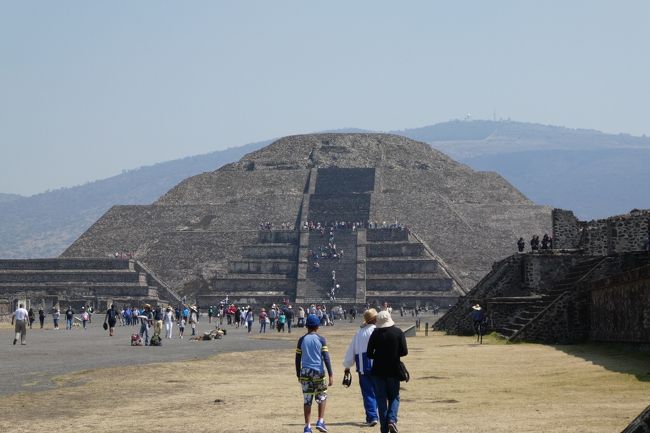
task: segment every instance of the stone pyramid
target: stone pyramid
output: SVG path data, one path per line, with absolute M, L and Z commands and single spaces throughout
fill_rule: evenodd
M 274 302 L 285 299 L 311 303 L 327 297 L 332 269 L 341 287 L 337 302 L 360 303 L 383 299 L 401 303 L 453 303 L 456 297 L 468 291 L 490 268 L 493 262 L 513 253 L 518 237 L 551 232 L 551 208 L 535 205 L 496 173 L 476 172 L 422 143 L 392 134 L 315 134 L 285 137 L 222 168 L 184 180 L 150 206 L 114 206 L 63 253 L 63 257 L 105 257 L 119 251 L 131 251 L 161 279 L 181 293 L 194 296 L 209 304 L 224 298 L 250 303 Z M 347 252 L 342 260 L 322 260 L 321 269 L 315 270 L 307 254 L 327 242 L 320 239 L 321 233 L 298 229 L 306 222 L 374 222 L 379 228 L 335 231 L 337 246 Z M 271 222 L 273 230 L 258 229 L 262 222 Z M 281 230 L 282 223 L 290 223 L 295 230 Z M 410 229 L 390 229 L 391 224 Z

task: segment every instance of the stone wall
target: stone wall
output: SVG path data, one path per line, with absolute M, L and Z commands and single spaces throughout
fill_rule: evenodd
M 590 339 L 596 341 L 610 341 L 640 343 L 647 343 L 650 339 L 650 264 L 626 272 L 593 282 L 585 287 L 590 293 L 591 304 Z
M 606 219 L 594 220 L 588 222 L 578 221 L 571 211 L 557 209 L 553 210 L 553 235 L 555 242 L 555 248 L 574 248 L 582 250 L 583 254 L 594 255 L 604 255 L 645 250 L 650 232 L 650 210 L 635 210 L 625 215 L 614 216 Z
M 574 249 L 578 247 L 581 236 L 579 222 L 571 210 L 553 209 L 552 214 L 554 249 Z

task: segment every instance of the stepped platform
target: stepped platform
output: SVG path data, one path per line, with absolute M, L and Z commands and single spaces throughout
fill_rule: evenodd
M 110 303 L 119 302 L 126 304 L 138 304 L 146 302 L 151 304 L 180 302 L 179 297 L 143 265 L 135 260 L 125 260 L 113 258 L 78 258 L 64 259 L 49 259 L 0 260 L 0 314 L 9 314 L 19 301 L 35 308 L 44 308 L 48 310 L 54 305 L 71 305 L 77 308 L 84 306 L 92 306 L 99 311 L 104 310 Z
M 453 281 L 451 293 L 464 294 L 464 287 L 471 287 L 490 269 L 491 264 L 513 252 L 513 240 L 525 233 L 549 233 L 551 227 L 550 208 L 535 205 L 495 173 L 476 172 L 433 149 L 427 144 L 388 134 L 315 134 L 285 137 L 264 148 L 246 155 L 237 162 L 184 180 L 150 205 L 116 206 L 109 210 L 63 253 L 63 257 L 106 257 L 118 251 L 132 251 L 140 263 L 144 263 L 171 287 L 189 296 L 212 293 L 219 279 L 230 280 L 237 269 L 252 281 L 265 281 L 258 275 L 270 273 L 261 265 L 252 265 L 252 260 L 295 261 L 295 284 L 285 290 L 309 290 L 321 297 L 324 285 L 311 275 L 305 261 L 309 241 L 300 230 L 277 230 L 284 222 L 301 229 L 304 222 L 375 222 L 382 228 L 397 221 L 409 226 L 409 230 L 369 229 L 356 245 L 356 262 L 337 271 L 350 293 L 343 297 L 354 298 L 360 304 L 366 304 L 366 274 L 374 274 L 377 269 L 367 269 L 366 260 L 378 258 L 396 259 L 430 256 Z M 273 230 L 256 230 L 262 222 L 272 223 Z M 422 240 L 410 239 L 410 233 L 418 233 Z M 344 246 L 345 254 L 351 257 L 352 251 Z M 481 248 L 476 248 L 478 238 L 482 239 Z M 409 273 L 425 270 L 414 268 Z M 413 267 L 430 266 L 419 263 Z

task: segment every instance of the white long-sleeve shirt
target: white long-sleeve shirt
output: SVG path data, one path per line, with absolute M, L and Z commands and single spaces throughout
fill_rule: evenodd
M 367 347 L 370 336 L 375 329 L 375 324 L 366 325 L 359 329 L 353 338 L 346 352 L 343 363 L 344 368 L 351 368 L 352 364 L 356 364 L 356 370 L 361 374 L 370 374 L 372 364 L 372 360 L 368 359 L 367 354 Z

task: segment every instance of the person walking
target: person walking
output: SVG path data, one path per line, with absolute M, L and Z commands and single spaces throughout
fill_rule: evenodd
M 397 424 L 400 399 L 399 393 L 400 387 L 400 358 L 408 355 L 406 340 L 404 333 L 394 323 L 388 311 L 382 311 L 377 314 L 376 321 L 376 328 L 371 335 L 368 342 L 367 355 L 373 362 L 371 372 L 376 397 L 379 416 L 381 433 L 398 433 Z
M 67 330 L 71 330 L 73 326 L 74 316 L 74 311 L 71 306 L 68 306 L 67 310 L 65 311 L 66 321 L 66 328 Z
M 107 310 L 104 323 L 106 323 L 108 327 L 109 331 L 109 336 L 113 337 L 114 333 L 114 329 L 116 325 L 118 316 L 118 312 L 115 308 L 114 304 L 111 304 L 110 308 Z
M 198 311 L 196 307 L 197 306 L 194 306 L 190 307 L 189 319 L 189 323 L 192 330 L 192 334 L 190 335 L 195 336 L 196 334 L 196 326 L 198 322 Z
M 52 312 L 53 324 L 55 330 L 58 330 L 59 328 L 60 310 L 58 305 L 54 305 L 52 308 Z
M 140 320 L 140 324 L 141 324 L 139 333 L 141 338 L 144 338 L 144 342 L 145 346 L 149 346 L 149 330 L 153 322 L 153 313 L 150 304 L 145 304 L 143 310 L 138 317 Z
M 26 345 L 26 333 L 29 319 L 29 315 L 22 302 L 12 315 L 11 324 L 14 325 L 15 323 L 15 337 L 13 341 L 13 345 L 16 345 L 19 337 L 22 345 Z
M 174 317 L 174 313 L 171 308 L 172 307 L 168 306 L 165 311 L 163 318 L 165 330 L 165 338 L 170 339 L 172 338 L 172 334 Z
M 327 396 L 327 387 L 333 385 L 333 373 L 327 345 L 324 337 L 318 334 L 320 319 L 314 315 L 309 315 L 306 320 L 307 333 L 298 339 L 295 358 L 295 370 L 303 392 L 303 407 L 305 424 L 304 433 L 312 433 L 311 422 L 311 408 L 314 398 L 318 406 L 318 418 L 315 429 L 325 433 L 328 431 L 324 420 Z M 328 379 L 325 378 L 325 369 L 327 367 Z
M 251 333 L 254 321 L 254 313 L 252 307 L 251 308 L 250 305 L 245 314 L 246 315 L 245 319 L 247 328 L 247 332 L 250 334 Z
M 156 335 L 160 336 L 162 332 L 163 326 L 163 324 L 164 314 L 160 305 L 157 305 L 154 310 L 154 330 L 153 334 Z
M 485 315 L 483 310 L 479 303 L 472 306 L 472 310 L 470 313 L 471 318 L 473 322 L 473 329 L 477 336 L 477 343 L 482 344 L 482 338 L 484 330 L 485 324 Z
M 29 325 L 29 329 L 32 329 L 33 323 L 35 320 L 35 314 L 33 310 L 34 309 L 30 307 L 30 308 L 28 311 L 28 317 Z
M 40 329 L 43 329 L 44 325 L 45 317 L 46 315 L 43 309 L 44 308 L 40 308 L 38 312 L 40 327 Z
M 266 333 L 267 315 L 265 308 L 262 308 L 260 313 L 259 316 L 259 320 L 260 326 L 259 333 Z
M 89 314 L 86 310 L 85 307 L 82 307 L 82 312 L 81 316 L 83 329 L 85 330 L 86 328 L 86 326 L 89 320 Z
M 301 306 L 300 305 L 298 312 L 298 314 L 297 327 L 301 327 L 300 328 L 304 327 L 305 315 L 305 311 L 303 307 Z
M 294 313 L 293 309 L 291 305 L 290 305 L 286 308 L 285 313 L 287 329 L 287 333 L 291 333 L 292 325 L 293 325 Z
M 377 408 L 377 403 L 371 374 L 372 362 L 367 355 L 367 349 L 369 340 L 376 327 L 377 311 L 372 308 L 363 313 L 364 322 L 361 328 L 355 334 L 346 352 L 343 363 L 345 374 L 349 374 L 352 365 L 356 365 L 366 417 L 365 423 L 371 427 L 377 425 L 379 418 Z

